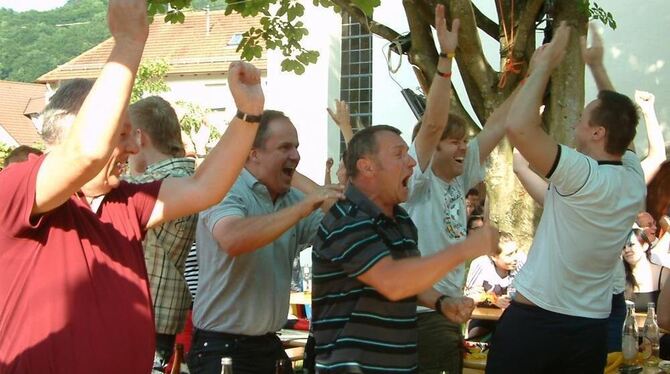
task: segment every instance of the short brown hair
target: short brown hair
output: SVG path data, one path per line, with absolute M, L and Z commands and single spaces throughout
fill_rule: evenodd
M 263 148 L 269 136 L 268 131 L 270 122 L 278 119 L 281 120 L 285 120 L 292 124 L 291 120 L 286 116 L 283 112 L 275 110 L 264 110 L 262 114 L 260 123 L 253 142 L 252 147 L 253 149 Z
M 155 148 L 161 153 L 175 157 L 184 157 L 185 152 L 181 136 L 181 130 L 178 118 L 172 106 L 165 100 L 158 96 L 152 96 L 141 99 L 129 106 L 129 114 L 132 126 L 134 128 L 140 129 L 149 136 Z
M 359 159 L 367 155 L 375 155 L 378 151 L 376 133 L 383 131 L 388 131 L 399 135 L 402 133 L 397 128 L 386 125 L 378 125 L 374 126 L 368 127 L 357 132 L 349 142 L 344 158 L 348 178 L 355 178 L 358 174 L 358 170 L 356 164 Z
M 464 137 L 467 132 L 467 123 L 464 118 L 458 115 L 453 114 L 449 114 L 447 121 L 447 124 L 439 140 L 443 140 L 447 138 L 460 139 Z M 412 141 L 414 141 L 422 125 L 422 121 L 420 119 L 415 126 L 412 133 Z
M 636 129 L 639 119 L 639 115 L 636 107 L 630 98 L 625 95 L 613 91 L 605 90 L 601 90 L 598 95 L 599 102 L 593 110 L 589 121 L 591 126 L 601 126 L 606 129 L 605 151 L 610 154 L 619 156 L 624 154 L 630 144 L 633 140 L 636 134 Z

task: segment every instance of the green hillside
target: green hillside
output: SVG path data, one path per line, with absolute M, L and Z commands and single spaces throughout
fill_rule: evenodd
M 33 82 L 40 76 L 96 45 L 109 37 L 106 20 L 106 1 L 96 0 L 69 0 L 63 7 L 43 12 L 36 11 L 18 12 L 7 9 L 0 9 L 0 80 L 7 80 Z M 210 0 L 195 0 L 192 5 L 196 9 L 204 9 Z M 223 0 L 211 4 L 210 9 L 221 9 L 224 5 Z M 162 22 L 162 18 L 156 17 L 156 22 Z

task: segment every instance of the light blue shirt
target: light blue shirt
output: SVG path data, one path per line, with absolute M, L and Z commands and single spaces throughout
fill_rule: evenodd
M 304 194 L 292 188 L 273 203 L 267 188 L 244 168 L 236 182 L 222 202 L 200 213 L 196 232 L 197 254 L 200 271 L 198 289 L 194 305 L 193 322 L 198 329 L 244 335 L 261 335 L 281 329 L 286 322 L 288 313 L 291 275 L 293 261 L 299 250 L 310 244 L 323 217 L 323 213 L 319 209 L 300 221 L 271 243 L 252 252 L 232 257 L 219 247 L 212 234 L 213 228 L 220 219 L 231 216 L 247 217 L 271 214 L 295 204 L 304 198 Z

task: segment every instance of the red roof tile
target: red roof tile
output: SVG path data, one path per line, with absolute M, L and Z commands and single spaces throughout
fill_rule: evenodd
M 44 106 L 44 96 L 47 88 L 42 84 L 25 83 L 8 81 L 0 81 L 0 124 L 19 144 L 32 145 L 41 140 L 39 135 L 31 120 L 26 114 L 41 112 Z
M 211 11 L 209 15 L 209 33 L 207 29 L 207 16 L 205 12 L 187 12 L 184 24 L 175 24 L 165 23 L 158 16 L 150 28 L 150 33 L 144 50 L 142 61 L 164 59 L 171 65 L 167 75 L 183 75 L 217 73 L 225 72 L 230 62 L 240 59 L 236 46 L 228 46 L 232 36 L 246 31 L 253 26 L 258 26 L 260 17 L 243 18 L 237 14 L 225 16 L 223 11 Z M 38 78 L 36 82 L 50 82 L 75 78 L 92 78 L 97 77 L 113 46 L 113 40 L 110 38 L 66 63 Z M 256 59 L 252 62 L 260 69 L 265 70 L 268 65 L 264 54 L 261 59 Z

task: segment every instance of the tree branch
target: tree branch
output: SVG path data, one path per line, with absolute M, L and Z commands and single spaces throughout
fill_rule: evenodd
M 410 29 L 411 43 L 411 48 L 408 55 L 410 62 L 421 70 L 427 81 L 431 82 L 435 73 L 438 58 L 438 54 L 435 45 L 430 24 L 421 13 L 416 3 L 416 0 L 403 0 L 403 4 Z
M 537 16 L 545 2 L 545 0 L 529 0 L 522 9 L 520 17 L 518 19 L 518 25 L 515 32 L 515 38 L 512 55 L 516 61 L 529 61 L 531 57 L 526 55 L 526 53 L 529 49 L 534 50 L 534 48 L 530 48 L 529 43 L 535 41 L 534 35 L 535 29 L 535 23 Z M 526 65 L 522 72 L 525 73 Z
M 330 0 L 336 5 L 356 19 L 363 27 L 367 28 L 369 32 L 379 36 L 391 42 L 401 36 L 398 32 L 383 24 L 377 22 L 366 15 L 361 9 L 354 5 L 348 0 Z
M 491 37 L 497 41 L 499 36 L 499 26 L 497 23 L 490 19 L 485 15 L 473 4 L 472 6 L 474 11 L 475 20 L 478 28 Z
M 493 106 L 496 100 L 498 75 L 492 68 L 486 59 L 483 52 L 471 1 L 467 0 L 452 0 L 445 3 L 448 10 L 447 18 L 450 25 L 454 18 L 459 18 L 461 23 L 459 34 L 459 45 L 457 49 L 456 58 L 465 87 L 476 115 L 480 122 L 484 123 L 488 115 L 494 110 Z

